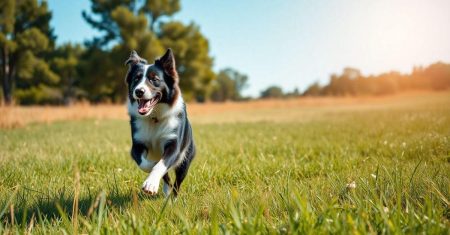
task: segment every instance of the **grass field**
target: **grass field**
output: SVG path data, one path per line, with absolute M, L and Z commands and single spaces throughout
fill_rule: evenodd
M 186 233 L 241 233 L 245 234 L 264 233 L 300 234 L 349 233 L 397 234 L 401 233 L 450 234 L 450 92 L 383 98 L 322 100 L 275 101 L 201 106 L 192 104 L 191 116 L 198 153 L 177 200 L 166 199 L 162 196 L 151 197 L 141 193 L 140 187 L 146 176 L 129 157 L 130 131 L 122 107 L 100 108 L 104 113 L 74 120 L 59 119 L 37 123 L 21 120 L 20 114 L 29 112 L 30 117 L 53 116 L 52 108 L 35 110 L 10 110 L 0 134 L 0 233 L 122 233 L 159 233 L 163 234 Z

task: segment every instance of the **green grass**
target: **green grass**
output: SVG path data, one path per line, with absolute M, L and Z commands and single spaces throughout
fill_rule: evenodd
M 166 200 L 163 196 L 149 197 L 140 192 L 140 187 L 146 176 L 129 157 L 130 137 L 128 122 L 119 120 L 62 122 L 50 124 L 34 124 L 23 128 L 0 131 L 0 234 L 31 231 L 35 233 L 160 233 L 164 234 L 185 233 L 245 233 L 287 233 L 292 234 L 357 233 L 397 234 L 401 233 L 450 234 L 450 218 L 450 100 L 446 95 L 437 103 L 432 102 L 380 109 L 343 110 L 329 115 L 322 107 L 319 119 L 305 122 L 261 122 L 217 124 L 193 124 L 198 153 L 177 200 Z M 80 177 L 79 186 L 76 179 L 77 172 Z M 73 210 L 73 203 L 78 204 L 77 209 Z

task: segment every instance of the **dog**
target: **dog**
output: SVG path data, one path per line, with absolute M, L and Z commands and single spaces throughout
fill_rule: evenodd
M 131 156 L 140 168 L 149 174 L 141 187 L 144 192 L 151 195 L 157 195 L 161 177 L 164 182 L 163 191 L 166 196 L 172 194 L 176 197 L 179 193 L 180 187 L 187 174 L 190 165 L 196 153 L 191 125 L 187 116 L 186 106 L 183 100 L 178 82 L 179 78 L 176 69 L 175 59 L 172 50 L 168 49 L 163 56 L 155 60 L 154 64 L 149 64 L 133 50 L 125 63 L 129 67 L 126 76 L 126 82 L 128 90 L 127 108 L 130 120 L 132 139 Z M 172 185 L 169 175 L 169 170 L 174 169 L 176 178 Z

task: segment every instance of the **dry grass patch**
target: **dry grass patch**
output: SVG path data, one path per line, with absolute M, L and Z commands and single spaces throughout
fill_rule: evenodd
M 429 103 L 435 105 L 446 105 L 445 100 L 450 100 L 450 92 L 411 92 L 390 96 L 368 97 L 343 97 L 337 98 L 333 97 L 301 98 L 297 98 L 281 100 L 258 100 L 243 102 L 210 103 L 204 104 L 192 103 L 188 104 L 188 110 L 190 118 L 193 122 L 202 124 L 207 123 L 254 122 L 262 121 L 279 122 L 301 121 L 302 122 L 337 116 L 343 112 L 350 111 L 377 109 L 387 109 L 400 107 L 412 107 L 417 105 Z M 69 107 L 53 106 L 38 106 L 24 107 L 20 106 L 6 107 L 0 107 L 0 128 L 10 128 L 21 127 L 31 123 L 50 123 L 55 121 L 91 119 L 101 120 L 106 119 L 114 119 L 127 120 L 128 118 L 125 105 L 92 105 L 84 104 Z

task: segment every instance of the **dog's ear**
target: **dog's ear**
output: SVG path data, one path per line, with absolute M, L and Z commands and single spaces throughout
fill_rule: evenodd
M 129 58 L 126 60 L 125 65 L 127 65 L 131 66 L 138 63 L 142 63 L 146 64 L 147 62 L 147 61 L 139 56 L 135 50 L 132 50 Z
M 172 50 L 169 48 L 163 56 L 155 61 L 155 64 L 163 68 L 164 72 L 166 73 L 174 79 L 178 77 L 176 70 L 175 58 L 174 57 Z
M 131 51 L 130 57 L 126 60 L 125 65 L 128 65 L 129 67 L 128 71 L 125 78 L 125 81 L 127 85 L 130 83 L 131 77 L 133 74 L 132 72 L 133 68 L 132 66 L 136 64 L 141 63 L 147 64 L 147 61 L 139 56 L 135 50 Z

